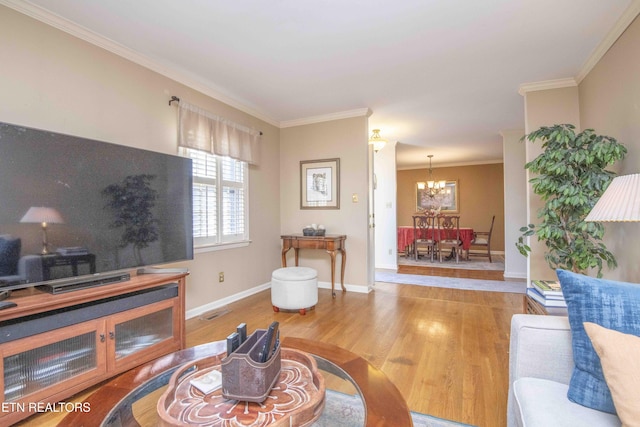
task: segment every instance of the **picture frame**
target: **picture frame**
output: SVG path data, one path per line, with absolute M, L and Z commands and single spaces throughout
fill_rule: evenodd
M 416 212 L 424 211 L 426 209 L 437 209 L 437 206 L 440 206 L 440 213 L 444 213 L 448 214 L 453 213 L 459 213 L 459 188 L 457 180 L 447 180 L 445 183 L 445 187 L 444 192 L 436 196 L 435 197 L 435 201 L 427 196 L 428 188 L 420 189 L 418 183 L 416 183 Z
M 340 158 L 313 160 L 300 161 L 300 209 L 340 209 Z

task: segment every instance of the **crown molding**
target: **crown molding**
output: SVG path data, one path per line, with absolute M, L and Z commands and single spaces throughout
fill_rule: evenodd
M 283 121 L 280 122 L 280 128 L 285 128 L 298 126 L 344 119 L 363 116 L 368 117 L 373 113 L 369 108 L 361 108 L 347 111 L 333 113 L 305 118 Z
M 16 11 L 76 37 L 162 75 L 211 97 L 274 126 L 280 127 L 280 123 L 263 112 L 255 109 L 205 82 L 185 72 L 158 62 L 132 49 L 126 47 L 114 41 L 89 30 L 77 24 L 38 6 L 23 0 L 0 0 L 0 3 Z
M 103 49 L 178 82 L 270 124 L 279 128 L 283 128 L 342 119 L 363 116 L 370 116 L 373 112 L 368 108 L 364 108 L 281 122 L 260 111 L 248 106 L 244 103 L 199 79 L 184 72 L 160 63 L 140 53 L 85 28 L 73 22 L 54 14 L 47 10 L 23 0 L 0 0 L 0 3 L 16 11 Z
M 523 96 L 529 92 L 545 90 L 564 88 L 569 87 L 574 87 L 578 85 L 578 84 L 575 78 L 562 78 L 564 79 L 559 79 L 536 82 L 520 84 L 519 88 L 518 93 Z
M 640 13 L 640 0 L 633 0 L 616 23 L 610 30 L 602 41 L 598 44 L 582 67 L 575 79 L 578 84 L 584 79 L 606 53 L 613 45 L 626 29 Z
M 577 86 L 583 80 L 614 44 L 626 29 L 640 13 L 640 0 L 633 0 L 604 38 L 591 53 L 589 57 L 585 62 L 578 73 L 575 77 L 553 80 L 521 84 L 519 88 L 518 93 L 523 96 L 528 92 Z
M 475 161 L 463 162 L 456 162 L 442 163 L 437 165 L 433 167 L 434 170 L 449 167 L 455 167 L 476 166 L 480 165 L 501 164 L 505 163 L 503 159 L 494 159 L 492 160 Z M 429 169 L 429 165 L 427 164 L 424 166 L 414 165 L 398 168 L 396 170 L 416 170 Z

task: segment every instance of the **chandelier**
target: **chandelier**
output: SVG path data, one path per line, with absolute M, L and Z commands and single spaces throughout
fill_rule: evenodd
M 433 155 L 428 155 L 429 161 L 429 171 L 428 180 L 425 182 L 417 182 L 418 189 L 422 190 L 426 190 L 425 195 L 433 199 L 437 196 L 446 191 L 446 180 L 441 180 L 437 181 L 433 179 L 432 159 Z

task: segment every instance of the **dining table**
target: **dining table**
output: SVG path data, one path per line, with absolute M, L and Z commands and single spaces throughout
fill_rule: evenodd
M 413 251 L 413 245 L 416 239 L 416 232 L 413 226 L 397 226 L 397 250 L 399 254 L 403 253 L 408 257 Z M 466 258 L 468 258 L 468 253 L 474 234 L 473 228 L 469 227 L 459 227 L 460 239 L 462 242 L 462 247 L 466 254 Z M 430 229 L 422 229 L 417 232 L 419 238 L 431 238 L 432 230 Z

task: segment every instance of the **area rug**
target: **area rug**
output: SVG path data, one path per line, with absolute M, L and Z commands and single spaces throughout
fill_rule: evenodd
M 375 281 L 380 282 L 404 284 L 446 288 L 468 290 L 485 291 L 515 293 L 526 293 L 526 281 L 501 281 L 470 279 L 407 274 L 398 274 L 389 270 L 376 270 L 375 275 Z
M 417 261 L 412 257 L 399 256 L 397 261 L 399 265 L 416 266 L 420 266 L 438 268 L 451 268 L 456 269 L 479 270 L 504 271 L 505 266 L 504 261 L 504 256 L 500 255 L 492 255 L 492 262 L 489 262 L 487 258 L 483 259 L 472 257 L 468 260 L 461 260 L 457 263 L 453 260 L 440 262 L 435 260 L 433 262 L 427 257 L 420 258 Z
M 314 423 L 310 426 L 317 427 L 360 427 L 364 425 L 364 410 L 361 401 L 359 397 L 345 394 L 338 392 L 327 390 L 327 395 L 325 407 L 322 416 Z M 411 412 L 414 427 L 456 427 L 465 426 L 469 427 L 470 425 L 447 420 L 415 412 Z M 393 420 L 389 420 L 390 425 L 394 425 Z

